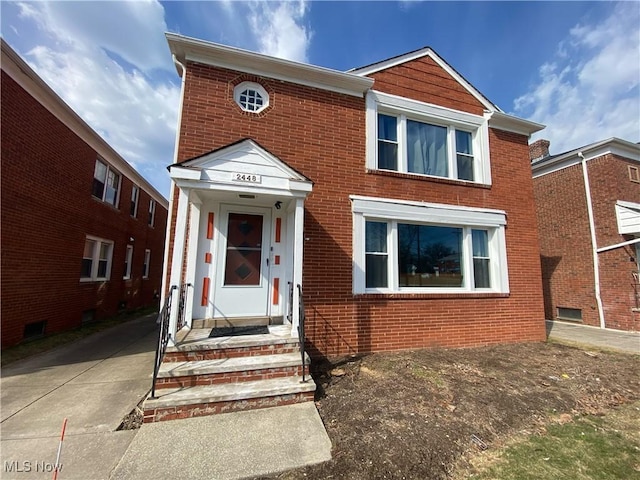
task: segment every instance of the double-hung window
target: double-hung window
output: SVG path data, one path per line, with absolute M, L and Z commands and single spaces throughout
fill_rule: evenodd
M 132 267 L 133 251 L 133 246 L 131 245 L 127 245 L 126 248 L 125 257 L 124 272 L 123 279 L 127 280 L 131 278 Z
M 369 92 L 367 100 L 367 167 L 371 170 L 382 170 L 433 177 L 438 177 L 484 184 L 491 184 L 488 145 L 488 123 L 484 117 L 398 97 L 378 92 Z
M 149 214 L 148 223 L 149 227 L 154 225 L 156 204 L 155 200 L 151 199 L 150 198 L 149 209 Z
M 135 218 L 137 215 L 138 204 L 139 196 L 139 187 L 135 185 L 132 186 L 131 198 L 130 211 L 130 215 Z
M 150 259 L 151 251 L 150 249 L 146 249 L 145 251 L 143 267 L 143 272 L 142 277 L 145 279 L 149 277 L 150 263 Z
M 113 250 L 113 242 L 95 237 L 87 236 L 85 241 L 80 280 L 83 281 L 104 281 L 109 279 L 110 275 L 111 265 Z
M 119 173 L 118 173 L 105 163 L 98 159 L 96 159 L 92 191 L 93 196 L 105 202 L 117 207 L 118 203 L 118 195 L 120 187 L 121 178 Z
M 503 211 L 367 197 L 351 196 L 354 218 L 354 293 L 466 293 L 483 292 L 508 293 L 505 235 L 506 216 Z

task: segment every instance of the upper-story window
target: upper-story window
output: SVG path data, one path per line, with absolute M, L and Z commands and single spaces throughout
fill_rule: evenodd
M 135 185 L 132 186 L 131 200 L 130 211 L 130 215 L 135 218 L 137 216 L 137 212 L 139 196 L 139 189 L 140 188 Z
M 96 159 L 92 192 L 93 195 L 103 201 L 117 207 L 118 203 L 118 195 L 120 187 L 121 178 L 119 173 L 118 173 L 105 163 L 98 159 Z
M 486 184 L 491 184 L 488 145 L 488 128 L 486 119 L 483 117 L 378 92 L 369 92 L 367 99 L 367 127 L 368 131 L 367 164 L 369 169 L 385 170 Z
M 239 105 L 242 110 L 253 113 L 258 113 L 269 107 L 269 96 L 266 90 L 259 84 L 252 82 L 242 82 L 234 88 L 234 100 Z
M 149 214 L 148 223 L 149 227 L 154 225 L 156 204 L 155 200 L 151 199 L 150 198 L 149 209 Z

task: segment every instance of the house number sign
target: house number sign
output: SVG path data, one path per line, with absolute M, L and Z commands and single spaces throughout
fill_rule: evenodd
M 254 174 L 240 173 L 233 173 L 232 176 L 234 181 L 244 182 L 251 183 L 261 183 L 261 175 Z

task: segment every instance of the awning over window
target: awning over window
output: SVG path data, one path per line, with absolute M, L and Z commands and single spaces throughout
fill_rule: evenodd
M 640 235 L 640 204 L 618 200 L 615 207 L 618 226 L 618 232 L 621 234 Z

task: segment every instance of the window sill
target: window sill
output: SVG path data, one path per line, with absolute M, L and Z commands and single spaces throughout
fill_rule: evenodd
M 109 279 L 92 279 L 86 278 L 88 279 L 80 279 L 80 284 L 88 284 L 105 283 L 109 281 Z
M 354 298 L 359 299 L 388 301 L 391 300 L 423 300 L 446 299 L 484 299 L 507 298 L 511 295 L 509 293 L 489 292 L 472 292 L 450 293 L 405 293 L 395 292 L 393 293 L 360 293 L 354 294 Z
M 92 199 L 96 202 L 102 205 L 104 205 L 114 210 L 119 212 L 120 211 L 119 208 L 114 205 L 99 198 L 92 195 Z
M 397 178 L 416 180 L 427 181 L 435 183 L 439 183 L 460 186 L 485 189 L 491 189 L 491 185 L 452 179 L 441 177 L 430 176 L 418 174 L 397 172 L 388 170 L 371 169 L 367 168 L 365 173 L 369 174 L 385 176 Z

